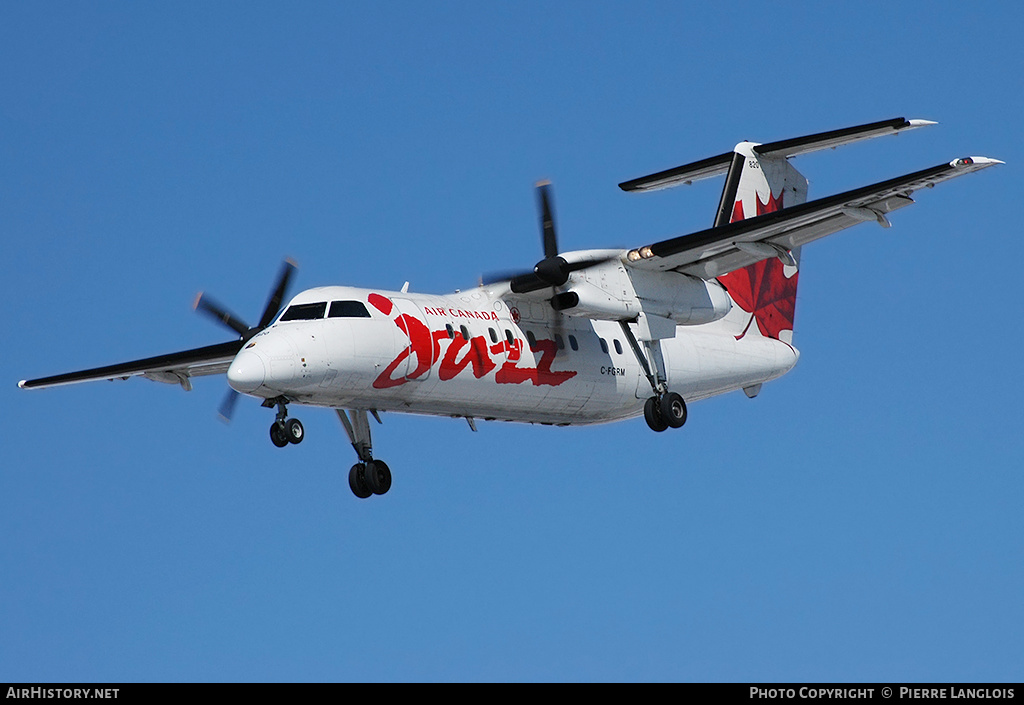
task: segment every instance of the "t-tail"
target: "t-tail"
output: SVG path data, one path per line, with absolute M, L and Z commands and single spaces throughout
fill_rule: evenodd
M 625 191 L 645 191 L 662 189 L 722 174 L 727 176 L 715 217 L 714 227 L 721 226 L 802 204 L 807 200 L 808 180 L 788 162 L 790 157 L 934 124 L 930 121 L 894 119 L 763 144 L 747 141 L 741 142 L 730 152 L 623 183 L 619 185 Z M 790 250 L 764 243 L 736 242 L 735 247 L 762 258 L 758 262 L 717 277 L 738 307 L 750 315 L 746 325 L 736 337 L 740 339 L 752 333 L 755 328 L 763 336 L 792 344 L 800 253 L 800 247 Z

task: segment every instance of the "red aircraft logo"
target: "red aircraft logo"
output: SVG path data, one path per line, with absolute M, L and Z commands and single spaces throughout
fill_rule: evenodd
M 782 330 L 793 331 L 798 274 L 787 277 L 782 263 L 778 258 L 772 257 L 719 277 L 718 281 L 724 285 L 736 304 L 743 310 L 751 314 L 751 318 L 737 340 L 746 335 L 751 323 L 755 320 L 761 333 L 767 337 L 778 339 Z M 762 203 L 759 196 L 756 197 L 756 214 L 761 215 L 782 209 L 783 193 L 776 198 L 769 194 L 768 203 Z M 743 203 L 736 201 L 731 222 L 735 222 L 744 219 Z
M 456 332 L 452 338 L 446 328 L 431 331 L 418 317 L 403 313 L 392 320 L 408 336 L 410 343 L 385 369 L 373 382 L 373 388 L 382 389 L 398 386 L 427 373 L 433 361 L 439 360 L 438 376 L 441 381 L 451 380 L 469 367 L 475 378 L 480 379 L 499 367 L 490 355 L 502 356 L 505 360 L 495 374 L 497 384 L 518 384 L 529 381 L 536 386 L 558 386 L 576 375 L 577 371 L 552 371 L 551 366 L 558 350 L 554 340 L 537 340 L 529 349 L 541 355 L 536 367 L 517 365 L 521 361 L 523 341 L 519 339 L 503 340 L 490 346 L 483 335 L 468 339 Z M 395 308 L 393 302 L 383 295 L 369 294 L 368 301 L 383 314 L 391 316 Z M 415 356 L 416 366 L 405 374 L 395 377 L 395 371 L 404 364 L 410 366 L 406 359 Z M 449 341 L 442 358 L 440 349 L 442 341 Z

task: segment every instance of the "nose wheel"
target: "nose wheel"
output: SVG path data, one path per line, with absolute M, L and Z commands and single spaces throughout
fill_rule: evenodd
M 289 418 L 282 423 L 275 420 L 270 429 L 270 437 L 274 445 L 278 447 L 284 447 L 290 444 L 298 444 L 304 439 L 304 430 L 300 420 L 293 418 Z
M 280 448 L 292 444 L 299 444 L 304 439 L 304 427 L 297 418 L 288 418 L 286 404 L 283 399 L 265 401 L 264 406 L 278 406 L 277 417 L 270 427 L 270 437 L 273 444 Z

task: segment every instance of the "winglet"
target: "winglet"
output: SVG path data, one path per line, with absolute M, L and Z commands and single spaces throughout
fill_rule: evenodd
M 968 173 L 980 170 L 989 167 L 1004 164 L 1002 160 L 979 156 L 969 156 L 952 160 L 949 164 L 950 167 Z
M 949 164 L 954 167 L 976 166 L 980 168 L 1002 164 L 1006 162 L 997 159 L 979 156 L 971 156 L 954 160 Z

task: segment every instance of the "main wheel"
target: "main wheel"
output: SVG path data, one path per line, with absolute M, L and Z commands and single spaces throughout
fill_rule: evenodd
M 357 498 L 364 499 L 370 497 L 373 493 L 367 485 L 365 478 L 365 465 L 361 463 L 357 463 L 350 468 L 349 479 L 350 489 Z
M 284 426 L 284 435 L 288 442 L 295 444 L 300 443 L 304 437 L 304 430 L 301 423 L 298 419 L 292 418 L 286 420 Z
M 374 494 L 383 495 L 390 489 L 392 482 L 392 478 L 390 470 L 385 462 L 378 460 L 371 460 L 366 463 L 365 472 L 366 485 Z
M 682 396 L 674 392 L 667 392 L 660 400 L 659 407 L 660 415 L 666 424 L 673 428 L 678 428 L 684 425 L 687 419 L 687 408 Z
M 289 442 L 284 430 L 276 421 L 270 426 L 270 437 L 274 445 L 280 448 L 287 446 Z
M 668 426 L 667 422 L 662 418 L 661 411 L 659 407 L 659 400 L 655 397 L 651 397 L 645 402 L 644 409 L 644 418 L 650 428 L 656 432 L 663 432 Z

